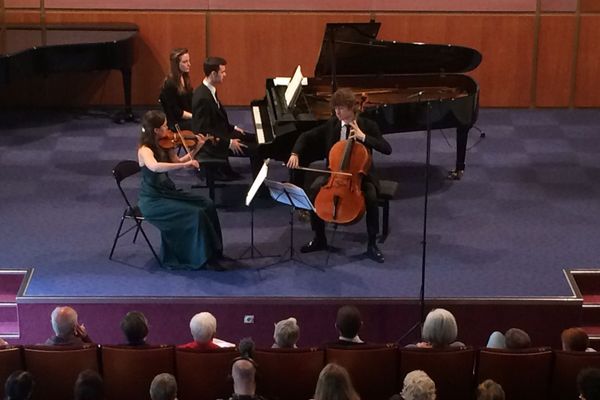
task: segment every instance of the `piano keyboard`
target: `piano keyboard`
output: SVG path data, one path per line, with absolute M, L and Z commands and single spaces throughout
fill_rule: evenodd
M 261 144 L 265 143 L 265 138 L 262 121 L 260 113 L 260 109 L 258 106 L 254 106 L 253 105 L 252 110 L 257 138 L 257 143 Z

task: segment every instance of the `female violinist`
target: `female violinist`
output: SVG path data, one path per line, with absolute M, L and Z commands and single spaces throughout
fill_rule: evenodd
M 159 140 L 169 134 L 165 114 L 159 111 L 149 111 L 143 116 L 138 155 L 138 161 L 143 173 L 138 205 L 144 217 L 161 231 L 161 247 L 160 256 L 163 264 L 173 269 L 193 269 L 208 268 L 221 270 L 218 261 L 222 254 L 222 238 L 220 224 L 215 207 L 211 200 L 193 192 L 185 192 L 177 189 L 168 176 L 169 171 L 187 168 L 199 168 L 198 161 L 192 158 L 204 142 L 202 136 L 198 136 L 199 142 L 195 149 L 181 157 L 177 156 L 174 147 L 166 150 L 159 146 Z
M 170 64 L 170 70 L 162 85 L 160 95 L 160 101 L 167 118 L 167 124 L 171 130 L 175 131 L 175 124 L 178 124 L 182 130 L 192 130 L 192 104 L 193 88 L 189 74 L 191 67 L 190 54 L 186 48 L 175 48 L 171 53 L 169 58 Z
M 294 168 L 307 165 L 311 160 L 326 159 L 329 168 L 329 153 L 332 147 L 340 140 L 351 139 L 363 144 L 370 153 L 374 150 L 387 155 L 391 154 L 391 146 L 383 137 L 377 125 L 374 121 L 358 115 L 358 105 L 354 94 L 351 89 L 344 88 L 336 91 L 331 97 L 331 106 L 335 113 L 327 122 L 311 130 L 305 132 L 297 139 L 287 163 L 288 168 Z M 363 179 L 361 187 L 364 195 L 366 210 L 366 221 L 368 237 L 367 256 L 377 262 L 384 263 L 384 257 L 376 243 L 376 236 L 379 230 L 378 200 L 377 202 L 378 180 L 374 174 L 372 165 L 370 171 Z M 327 249 L 324 221 L 319 218 L 315 213 L 311 213 L 311 224 L 314 234 L 314 239 L 301 248 L 301 252 L 306 253 Z M 310 188 L 318 189 L 328 180 L 327 175 L 318 178 Z M 313 200 L 317 193 L 311 193 L 311 197 Z

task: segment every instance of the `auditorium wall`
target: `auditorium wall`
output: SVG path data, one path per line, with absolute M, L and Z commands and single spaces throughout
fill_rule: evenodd
M 38 0 L 4 0 L 3 18 L 8 23 L 28 22 L 67 23 L 128 22 L 138 24 L 140 31 L 135 43 L 135 64 L 133 70 L 133 104 L 138 105 L 156 105 L 159 88 L 168 68 L 168 53 L 172 47 L 188 47 L 191 51 L 193 84 L 200 84 L 202 60 L 207 54 L 224 56 L 228 61 L 228 75 L 219 95 L 226 104 L 243 105 L 264 96 L 265 77 L 287 76 L 300 64 L 306 76 L 312 76 L 320 48 L 324 27 L 327 22 L 365 22 L 372 18 L 382 23 L 379 38 L 406 42 L 449 43 L 477 48 L 484 56 L 481 65 L 470 74 L 480 85 L 480 104 L 484 107 L 599 107 L 600 100 L 600 2 L 593 0 L 468 0 L 450 2 L 438 0 L 411 1 L 407 0 L 306 0 L 295 2 L 276 0 L 174 0 L 167 2 L 156 0 L 45 0 L 43 14 Z M 123 102 L 121 77 L 116 70 L 32 78 L 1 89 L 0 102 L 5 105 L 56 105 L 60 106 L 117 105 Z

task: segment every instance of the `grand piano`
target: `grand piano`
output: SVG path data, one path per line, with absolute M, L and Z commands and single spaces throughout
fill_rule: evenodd
M 360 96 L 364 115 L 376 121 L 384 134 L 432 129 L 457 128 L 456 165 L 450 176 L 459 179 L 464 170 L 468 132 L 477 120 L 479 87 L 471 77 L 462 74 L 474 69 L 480 64 L 482 57 L 477 50 L 459 46 L 385 41 L 376 39 L 381 24 L 373 21 L 368 23 L 333 23 L 327 24 L 314 76 L 308 79 L 293 107 L 287 107 L 284 99 L 285 85 L 276 85 L 274 79 L 270 78 L 266 80 L 266 98 L 252 103 L 252 108 L 258 140 L 265 156 L 286 161 L 299 134 L 327 120 L 333 114 L 328 102 L 332 92 L 339 87 L 349 87 Z
M 118 23 L 120 24 L 86 24 L 8 25 L 0 32 L 0 87 L 36 75 L 43 75 L 60 72 L 82 72 L 113 69 L 120 70 L 122 74 L 125 105 L 125 115 L 118 118 L 133 119 L 131 107 L 131 69 L 134 61 L 133 52 L 133 41 L 138 32 L 138 26 L 134 24 Z

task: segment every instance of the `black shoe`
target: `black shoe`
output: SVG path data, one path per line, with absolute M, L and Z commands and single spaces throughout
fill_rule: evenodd
M 320 239 L 314 239 L 302 247 L 301 246 L 300 252 L 303 253 L 309 253 L 324 250 L 328 249 L 327 248 L 327 244 L 326 240 Z
M 382 253 L 375 243 L 368 245 L 366 255 L 374 261 L 378 262 L 379 263 L 383 263 L 384 261 L 384 257 Z
M 459 180 L 462 178 L 464 174 L 464 170 L 460 170 L 456 169 L 448 172 L 447 179 L 452 180 Z

